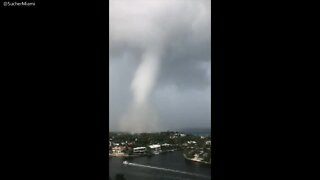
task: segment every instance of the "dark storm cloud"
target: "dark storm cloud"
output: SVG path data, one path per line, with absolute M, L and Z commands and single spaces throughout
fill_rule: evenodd
M 183 125 L 188 126 L 196 125 L 201 126 L 205 126 L 210 125 L 210 83 L 211 35 L 210 18 L 211 12 L 209 0 L 137 0 L 133 1 L 121 0 L 112 0 L 110 3 L 110 75 L 110 108 L 111 128 L 116 128 L 116 122 L 125 110 L 132 98 L 130 90 L 130 84 L 133 78 L 134 73 L 140 62 L 143 54 L 147 51 L 156 51 L 161 60 L 157 79 L 152 94 L 151 100 L 156 107 L 160 117 L 164 129 L 171 127 L 177 128 Z

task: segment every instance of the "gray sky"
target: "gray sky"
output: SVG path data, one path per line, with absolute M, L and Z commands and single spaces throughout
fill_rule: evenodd
M 156 125 L 152 131 L 171 130 L 198 127 L 210 127 L 211 120 L 211 68 L 211 4 L 210 0 L 110 0 L 110 35 L 109 86 L 109 108 L 110 130 L 122 130 L 121 125 L 126 124 L 126 129 L 146 123 L 150 118 L 141 113 L 135 118 L 144 120 L 129 121 L 133 114 L 128 113 L 135 103 L 135 92 L 144 95 L 144 104 L 152 108 L 153 115 L 158 117 L 153 121 Z M 141 68 L 143 59 L 147 62 L 151 62 L 149 59 L 155 59 L 153 63 Z M 136 72 L 140 66 L 140 76 Z M 143 130 L 152 128 L 146 126 Z

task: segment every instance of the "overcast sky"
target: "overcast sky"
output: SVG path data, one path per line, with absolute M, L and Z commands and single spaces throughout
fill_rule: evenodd
M 160 62 L 152 65 L 158 67 L 155 69 L 150 69 L 156 73 L 146 72 L 143 76 L 148 76 L 152 74 L 150 87 L 146 91 L 148 95 L 145 98 L 148 104 L 157 113 L 157 123 L 156 131 L 167 130 L 176 130 L 186 128 L 205 127 L 207 128 L 211 126 L 211 67 L 211 4 L 210 0 L 110 0 L 110 28 L 109 35 L 110 39 L 109 44 L 110 49 L 109 72 L 109 95 L 110 99 L 109 106 L 110 131 L 121 130 L 120 120 L 128 111 L 134 99 L 134 92 L 138 90 L 132 87 L 133 81 L 137 75 L 137 71 L 142 62 L 143 58 L 147 59 L 146 54 Z M 144 85 L 145 80 L 140 82 L 140 87 Z M 135 122 L 135 124 L 143 123 L 145 122 Z M 143 67 L 141 71 L 147 71 Z M 128 120 L 127 124 L 133 123 Z

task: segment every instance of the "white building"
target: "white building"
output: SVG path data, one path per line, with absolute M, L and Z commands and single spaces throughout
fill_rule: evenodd
M 142 153 L 146 152 L 146 147 L 135 147 L 137 148 L 133 148 L 133 153 Z
M 161 152 L 161 146 L 159 144 L 155 144 L 153 145 L 149 145 L 149 147 L 153 152 L 155 154 L 159 154 L 160 150 Z
M 118 154 L 124 154 L 123 151 L 124 151 L 126 147 L 124 146 L 117 146 L 112 148 L 112 152 Z
M 188 144 L 196 144 L 196 142 L 194 141 L 187 141 Z
M 160 145 L 163 146 L 171 146 L 171 144 L 163 143 L 165 144 Z

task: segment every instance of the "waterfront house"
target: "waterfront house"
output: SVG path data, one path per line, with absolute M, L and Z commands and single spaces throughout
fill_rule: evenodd
M 160 146 L 172 146 L 169 144 L 165 143 Z
M 114 146 L 116 147 L 112 147 L 112 152 L 118 154 L 123 153 L 123 151 L 124 151 L 126 147 L 124 146 Z
M 194 141 L 187 141 L 188 144 L 196 144 L 196 142 Z
M 154 145 L 149 145 L 149 147 L 154 154 L 159 154 L 159 153 L 161 150 L 161 146 L 158 144 L 152 144 Z
M 135 147 L 137 148 L 133 148 L 133 153 L 145 153 L 147 149 L 146 147 Z

